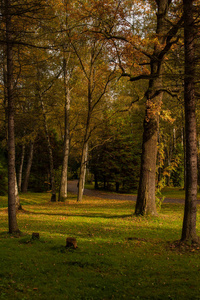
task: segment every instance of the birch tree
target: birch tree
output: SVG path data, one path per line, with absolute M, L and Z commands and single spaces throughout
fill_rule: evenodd
M 65 57 L 63 60 L 63 64 L 64 84 L 64 103 L 65 101 L 64 108 L 64 112 L 65 117 L 64 122 L 64 139 L 63 154 L 63 158 L 62 169 L 60 186 L 59 197 L 59 201 L 65 201 L 67 197 L 67 183 L 68 175 L 67 177 L 68 171 L 68 162 L 69 158 L 70 142 L 70 123 L 69 119 L 70 109 L 70 91 L 69 82 L 71 74 L 72 71 L 68 70 L 69 66 L 67 63 L 67 59 Z

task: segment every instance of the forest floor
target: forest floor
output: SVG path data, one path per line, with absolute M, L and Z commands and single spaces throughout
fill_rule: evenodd
M 96 197 L 101 199 L 120 200 L 127 200 L 136 201 L 137 195 L 135 194 L 125 194 L 113 192 L 106 191 L 100 190 L 89 189 L 85 188 L 84 190 L 84 194 L 85 196 Z M 165 197 L 163 202 L 166 203 L 177 203 L 184 204 L 184 195 L 177 195 L 177 197 L 170 197 L 169 194 L 169 190 L 167 194 L 169 196 Z M 77 185 L 78 181 L 76 180 L 70 180 L 72 181 L 68 181 L 68 191 L 74 194 L 77 194 Z M 200 203 L 200 199 L 198 199 L 198 203 Z

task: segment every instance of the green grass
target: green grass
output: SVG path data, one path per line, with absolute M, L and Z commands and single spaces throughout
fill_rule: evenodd
M 84 197 L 83 202 L 77 204 L 75 196 L 69 194 L 69 200 L 65 203 L 51 203 L 49 193 L 35 194 L 29 193 L 20 197 L 23 208 L 18 214 L 18 225 L 23 234 L 18 237 L 10 236 L 7 232 L 7 210 L 3 204 L 0 213 L 0 299 L 88 299 L 200 299 L 200 281 L 199 277 L 200 265 L 200 253 L 198 248 L 187 247 L 179 248 L 174 246 L 173 241 L 180 239 L 184 206 L 180 204 L 163 204 L 158 218 L 143 217 L 137 217 L 133 215 L 135 204 L 131 201 L 100 200 L 94 198 Z M 74 250 L 65 248 L 66 240 L 68 236 L 77 238 L 78 249 Z M 41 240 L 31 240 L 32 232 L 39 232 Z M 199 212 L 197 218 L 197 230 L 200 231 Z M 5 204 L 6 198 L 1 198 L 0 202 Z
M 183 188 L 179 187 L 166 187 L 161 190 L 162 195 L 166 198 L 173 199 L 184 199 L 185 197 L 185 190 Z M 94 184 L 87 184 L 86 183 L 85 188 L 90 189 L 94 189 Z M 136 195 L 137 194 L 137 190 L 131 192 L 131 194 Z M 198 192 L 198 198 L 200 201 L 200 189 Z M 103 192 L 112 193 L 117 194 L 116 192 L 106 191 Z
M 162 191 L 163 196 L 167 197 L 165 198 L 178 199 L 184 199 L 185 197 L 185 190 L 179 187 L 176 188 L 172 187 L 165 187 Z M 200 199 L 200 192 L 198 192 L 198 199 Z

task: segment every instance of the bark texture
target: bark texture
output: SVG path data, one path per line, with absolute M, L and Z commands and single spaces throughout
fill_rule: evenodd
M 66 59 L 64 59 L 63 67 L 64 75 L 64 79 L 65 99 L 65 135 L 64 140 L 63 157 L 62 170 L 61 177 L 61 181 L 59 195 L 59 201 L 65 201 L 67 198 L 67 185 L 68 161 L 69 157 L 70 141 L 70 137 L 69 130 L 70 132 L 69 122 L 70 102 L 70 100 L 69 79 L 70 75 L 67 75 L 67 66 Z
M 83 194 L 84 190 L 85 181 L 86 171 L 87 164 L 88 148 L 88 141 L 87 138 L 84 142 L 83 148 L 82 149 L 82 153 L 81 162 L 79 178 L 78 189 L 77 201 L 82 201 Z
M 195 46 L 194 42 L 195 34 L 194 28 L 193 5 L 193 0 L 183 0 L 184 8 L 184 33 L 185 55 L 185 72 L 184 89 L 185 111 L 185 126 L 186 148 L 186 186 L 185 205 L 184 216 L 181 241 L 187 241 L 198 242 L 199 240 L 196 233 L 196 223 L 197 201 L 197 136 L 196 132 L 195 97 L 195 83 L 194 85 L 195 77 Z
M 92 97 L 90 81 L 89 80 L 88 87 L 88 111 L 86 124 L 85 133 L 83 141 L 82 153 L 81 158 L 80 172 L 79 177 L 78 190 L 77 201 L 82 201 L 82 199 L 84 191 L 85 180 L 87 164 L 88 154 L 88 144 L 90 137 L 91 133 L 91 129 L 90 127 L 91 123 L 91 119 L 94 106 L 92 108 Z
M 18 187 L 16 173 L 15 174 L 15 199 L 16 207 L 16 211 L 22 209 L 22 207 L 20 203 L 19 192 L 18 191 Z
M 7 61 L 7 92 L 8 114 L 8 215 L 9 229 L 9 233 L 19 232 L 16 215 L 16 209 L 15 188 L 15 182 L 16 178 L 15 169 L 15 144 L 14 121 L 15 110 L 14 93 L 14 87 L 13 64 L 13 49 L 12 38 L 11 9 L 12 5 L 10 0 L 5 0 L 5 9 L 6 31 L 6 43 L 7 47 L 6 51 Z
M 168 11 L 168 7 L 171 1 L 165 0 L 161 0 L 157 2 L 156 0 L 158 9 L 157 10 L 157 30 L 156 30 L 158 41 L 154 47 L 154 52 L 152 56 L 150 64 L 151 66 L 151 78 L 149 81 L 149 85 L 148 89 L 146 93 L 146 111 L 145 115 L 144 124 L 143 140 L 141 162 L 140 179 L 138 191 L 138 194 L 135 211 L 136 215 L 144 215 L 148 214 L 153 215 L 157 215 L 155 199 L 156 171 L 157 147 L 158 134 L 159 124 L 159 113 L 161 108 L 162 100 L 163 93 L 161 92 L 162 86 L 162 73 L 163 57 L 159 54 L 161 54 L 161 46 L 165 47 L 164 46 L 166 41 L 166 33 L 168 28 L 167 24 L 166 17 Z

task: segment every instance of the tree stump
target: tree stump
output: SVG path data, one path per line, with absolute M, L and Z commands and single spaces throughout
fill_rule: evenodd
M 66 239 L 66 248 L 72 247 L 72 248 L 76 249 L 77 247 L 77 240 L 75 238 L 69 237 Z
M 35 240 L 33 239 L 38 239 L 39 241 L 40 238 L 39 233 L 32 233 L 32 239 Z

